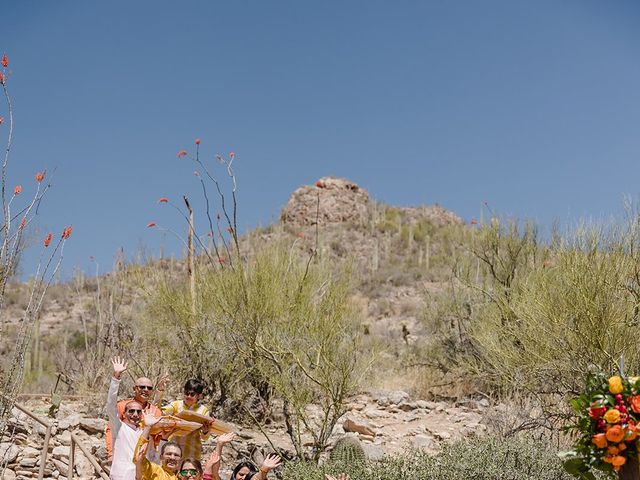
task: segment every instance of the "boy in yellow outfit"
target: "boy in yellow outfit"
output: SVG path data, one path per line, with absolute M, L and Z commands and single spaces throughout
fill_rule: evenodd
M 187 410 L 204 415 L 209 415 L 209 410 L 207 406 L 199 403 L 204 395 L 205 385 L 197 379 L 191 379 L 186 382 L 183 393 L 184 395 L 183 400 L 177 400 L 172 402 L 167 406 L 163 408 L 163 415 L 176 415 L 182 411 Z M 215 420 L 211 418 L 211 423 L 205 424 L 199 429 L 187 435 L 170 438 L 170 440 L 174 440 L 181 448 L 183 458 L 192 458 L 200 460 L 202 452 L 202 442 L 208 438 L 210 425 Z

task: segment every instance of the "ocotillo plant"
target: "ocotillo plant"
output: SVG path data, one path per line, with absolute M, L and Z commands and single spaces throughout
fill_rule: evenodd
M 18 261 L 25 248 L 24 235 L 25 230 L 34 220 L 37 215 L 42 201 L 50 187 L 45 170 L 35 173 L 35 190 L 26 202 L 20 202 L 23 197 L 23 187 L 19 184 L 12 187 L 9 181 L 8 169 L 13 140 L 14 122 L 13 109 L 8 87 L 10 73 L 8 56 L 4 53 L 1 60 L 0 83 L 6 103 L 6 120 L 0 111 L 0 128 L 6 128 L 6 147 L 0 171 L 0 195 L 2 207 L 2 222 L 0 226 L 0 315 L 5 309 L 5 294 L 8 282 L 16 272 Z M 55 241 L 53 233 L 48 233 L 42 242 L 38 265 L 31 280 L 27 304 L 18 321 L 15 337 L 10 343 L 9 355 L 5 356 L 0 382 L 0 435 L 5 431 L 6 420 L 21 386 L 24 373 L 25 355 L 33 334 L 33 326 L 41 308 L 45 293 L 59 269 L 62 261 L 65 243 L 72 233 L 72 228 L 69 224 Z M 8 319 L 4 314 L 0 323 L 0 339 L 6 341 Z

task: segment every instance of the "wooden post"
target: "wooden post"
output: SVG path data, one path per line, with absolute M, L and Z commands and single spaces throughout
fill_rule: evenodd
M 38 475 L 38 480 L 42 480 L 44 477 L 44 473 L 48 452 L 49 445 L 50 441 L 52 427 L 48 426 L 45 434 L 41 456 L 41 462 Z
M 71 434 L 69 462 L 67 474 L 67 480 L 73 480 L 74 476 L 75 456 L 75 439 L 73 434 Z

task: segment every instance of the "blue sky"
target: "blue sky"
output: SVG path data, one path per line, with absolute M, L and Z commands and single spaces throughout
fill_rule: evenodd
M 441 204 L 467 219 L 477 216 L 483 201 L 502 214 L 535 219 L 544 226 L 557 219 L 566 223 L 585 217 L 604 217 L 620 212 L 625 193 L 637 197 L 640 143 L 640 6 L 637 2 L 567 1 L 299 1 L 180 1 L 43 2 L 26 0 L 3 5 L 0 48 L 11 60 L 9 86 L 14 101 L 16 124 L 9 183 L 31 188 L 35 171 L 56 169 L 54 186 L 39 217 L 41 232 L 75 225 L 65 260 L 66 276 L 75 268 L 94 269 L 88 258 L 93 255 L 104 269 L 108 269 L 119 246 L 131 258 L 141 249 L 156 255 L 164 242 L 166 252 L 181 252 L 181 244 L 145 227 L 149 220 L 175 227 L 180 222 L 167 206 L 156 204 L 159 197 L 179 198 L 184 192 L 197 200 L 199 189 L 190 161 L 175 158 L 178 149 L 192 150 L 194 138 L 201 137 L 203 158 L 213 164 L 214 153 L 236 152 L 240 224 L 244 229 L 276 219 L 292 190 L 326 175 L 344 176 L 362 185 L 377 200 L 397 205 Z M 27 256 L 25 272 L 32 266 Z

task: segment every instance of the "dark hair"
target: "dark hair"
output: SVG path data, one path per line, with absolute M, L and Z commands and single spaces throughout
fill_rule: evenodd
M 236 466 L 233 471 L 230 480 L 236 480 L 236 477 L 238 473 L 241 469 L 245 467 L 249 469 L 250 471 L 247 477 L 245 478 L 249 479 L 258 471 L 253 462 L 247 461 L 243 461 Z
M 182 449 L 180 446 L 180 445 L 173 441 L 169 441 L 165 443 L 164 443 L 161 448 L 160 454 L 163 455 L 167 447 L 176 447 L 180 450 L 181 456 L 182 454 Z
M 200 394 L 204 392 L 205 386 L 200 380 L 194 379 L 190 379 L 185 383 L 184 390 L 185 391 L 194 391 L 198 394 Z
M 190 463 L 194 465 L 200 474 L 202 474 L 203 470 L 201 462 L 197 459 L 193 458 L 188 458 L 183 460 L 180 466 L 179 470 L 183 470 L 185 463 Z

